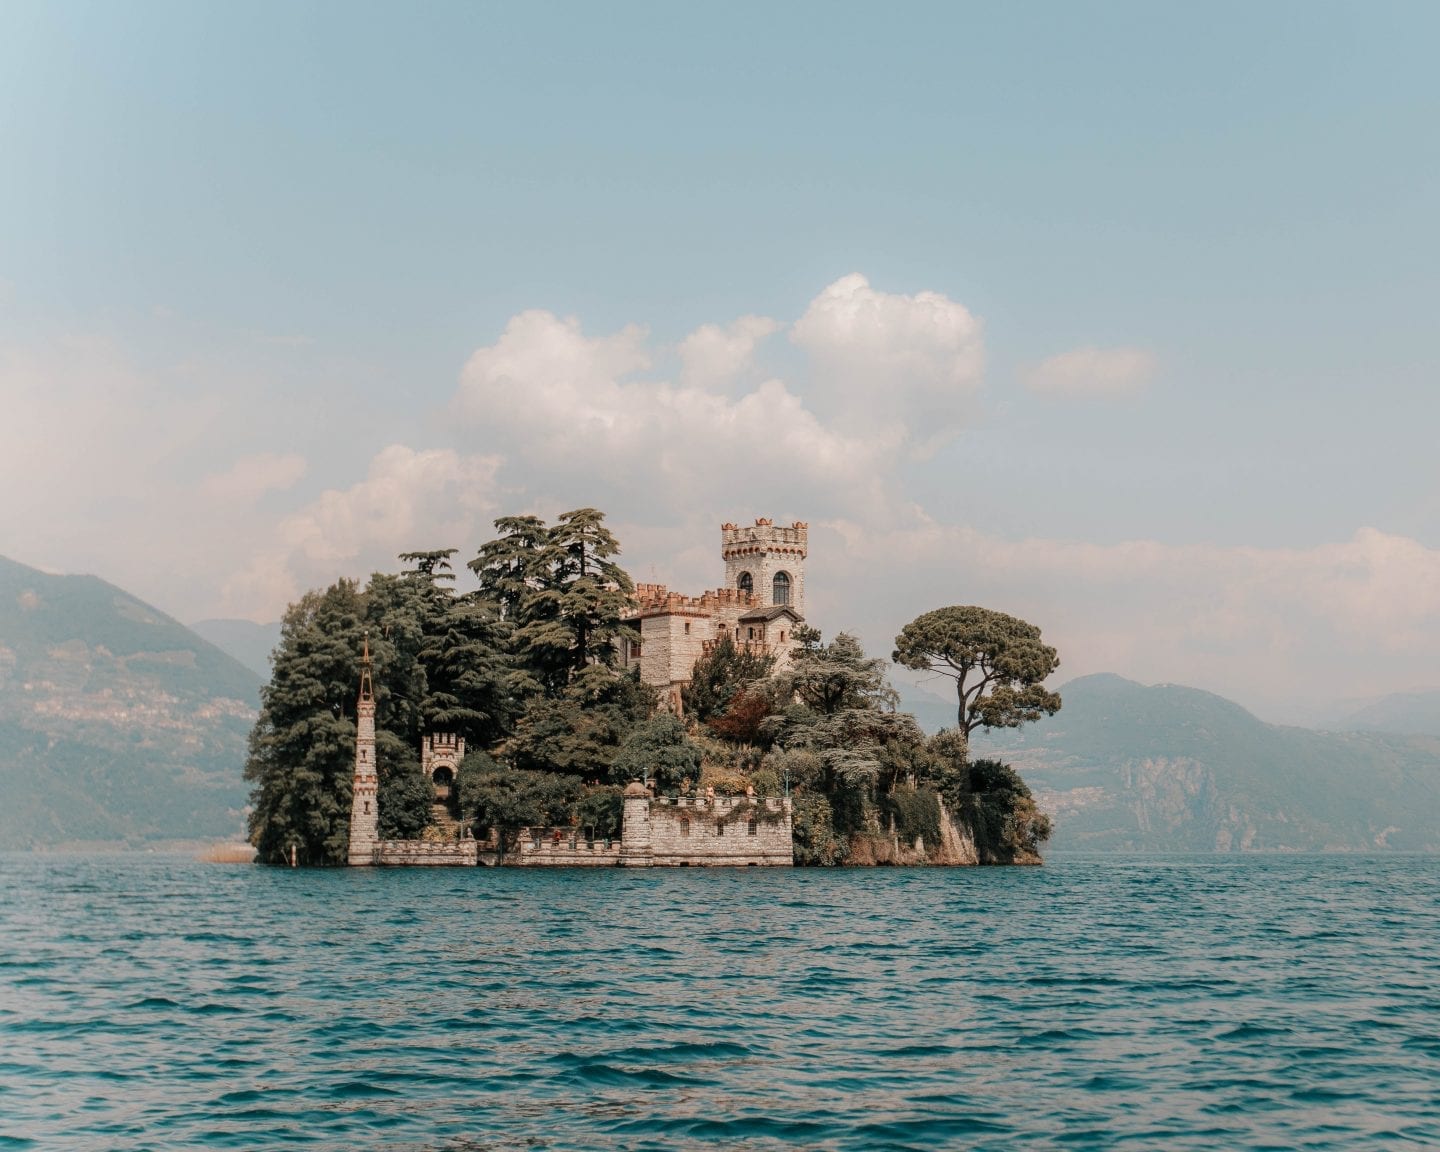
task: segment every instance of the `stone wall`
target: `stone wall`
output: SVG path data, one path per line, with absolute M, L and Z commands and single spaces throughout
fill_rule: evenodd
M 653 866 L 789 866 L 793 864 L 792 819 L 790 801 L 772 798 L 739 797 L 655 799 L 649 805 L 650 861 Z
M 523 829 L 507 852 L 501 853 L 498 839 L 422 840 L 381 840 L 364 860 L 351 859 L 352 863 L 393 866 L 541 866 L 564 867 L 622 866 L 791 866 L 793 862 L 791 802 L 787 799 L 743 797 L 652 799 L 639 784 L 632 784 L 625 798 L 623 831 L 620 839 L 589 838 L 575 829 Z
M 375 864 L 392 866 L 475 866 L 478 862 L 477 842 L 471 839 L 449 841 L 397 840 L 380 841 L 375 851 Z
M 538 866 L 571 867 L 616 866 L 620 862 L 621 844 L 619 840 L 606 841 L 602 838 L 589 840 L 568 830 L 539 830 L 523 829 L 511 850 L 502 856 L 494 843 L 480 844 L 479 863 L 491 866 Z

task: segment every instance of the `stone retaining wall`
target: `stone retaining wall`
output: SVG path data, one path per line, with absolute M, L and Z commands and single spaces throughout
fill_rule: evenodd
M 428 866 L 475 866 L 478 862 L 477 842 L 472 839 L 449 841 L 401 840 L 380 841 L 375 851 L 375 864 L 389 866 L 423 865 Z

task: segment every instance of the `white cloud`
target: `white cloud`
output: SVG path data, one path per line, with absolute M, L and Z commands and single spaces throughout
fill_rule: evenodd
M 949 439 L 970 416 L 983 380 L 985 360 L 982 323 L 962 305 L 939 293 L 891 294 L 873 289 L 864 275 L 852 274 L 835 281 L 818 295 L 792 329 L 792 340 L 808 352 L 822 376 L 812 395 L 821 411 L 834 412 L 848 428 L 897 428 L 924 453 Z
M 283 454 L 267 452 L 240 457 L 227 471 L 209 474 L 201 483 L 201 491 L 207 498 L 220 502 L 250 505 L 269 492 L 286 490 L 294 486 L 306 473 L 307 465 L 305 458 L 296 452 Z
M 466 456 L 447 449 L 416 451 L 402 445 L 390 445 L 372 459 L 366 479 L 346 489 L 330 489 L 280 522 L 271 543 L 225 583 L 222 594 L 223 613 L 269 619 L 307 588 L 327 584 L 342 574 L 361 578 L 373 570 L 394 570 L 396 556 L 403 551 L 453 547 L 465 552 L 479 542 L 500 510 L 495 477 L 501 461 L 497 456 Z
M 574 492 L 570 503 L 588 502 L 596 489 L 618 497 L 622 513 L 647 501 L 653 513 L 695 506 L 696 501 L 719 508 L 754 499 L 775 500 L 778 492 L 797 503 L 820 498 L 833 507 L 850 500 L 873 505 L 894 440 L 842 433 L 824 424 L 784 382 L 772 379 L 735 398 L 699 385 L 631 379 L 651 363 L 642 330 L 632 327 L 610 336 L 586 337 L 577 321 L 531 311 L 513 319 L 497 342 L 474 353 L 464 370 L 457 399 L 459 416 L 473 429 L 502 445 L 531 476 L 541 466 L 549 492 Z M 694 357 L 714 340 L 705 333 L 686 341 Z M 749 325 L 738 341 L 753 340 L 764 323 Z
M 1154 356 L 1143 349 L 1120 347 L 1112 348 L 1082 347 L 1047 358 L 1021 375 L 1025 385 L 1036 394 L 1065 398 L 1117 397 L 1135 394 L 1143 390 L 1153 375 L 1156 365 Z
M 883 621 L 865 622 L 866 634 L 880 647 L 914 614 L 950 603 L 981 603 L 1036 622 L 1060 649 L 1065 677 L 1112 670 L 1143 680 L 1184 681 L 1247 702 L 1397 691 L 1426 680 L 1431 655 L 1440 643 L 1440 552 L 1409 538 L 1364 528 L 1343 541 L 1296 549 L 1167 544 L 1146 540 L 1104 544 L 1046 539 L 1009 540 L 930 520 L 893 531 L 847 522 L 833 525 L 837 547 L 843 551 L 841 604 L 856 604 L 889 573 L 900 572 Z
M 756 348 L 761 341 L 779 330 L 781 326 L 776 320 L 747 314 L 726 326 L 705 324 L 690 334 L 680 343 L 678 350 L 682 363 L 681 383 L 689 387 L 723 387 L 752 367 Z

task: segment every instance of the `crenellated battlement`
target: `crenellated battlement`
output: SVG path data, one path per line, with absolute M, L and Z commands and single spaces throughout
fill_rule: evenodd
M 696 597 L 668 591 L 665 585 L 636 585 L 636 603 L 631 613 L 632 617 L 664 614 L 706 617 L 723 608 L 742 608 L 758 604 L 755 595 L 732 588 L 711 589 Z
M 737 556 L 762 554 L 767 552 L 796 555 L 803 559 L 808 553 L 808 523 L 797 521 L 788 527 L 777 527 L 770 518 L 758 518 L 753 526 L 741 527 L 731 523 L 722 524 L 722 557 L 727 560 Z

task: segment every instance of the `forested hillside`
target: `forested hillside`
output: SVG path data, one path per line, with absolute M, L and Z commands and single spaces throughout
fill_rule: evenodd
M 260 681 L 252 672 L 166 615 L 96 576 L 55 576 L 0 557 L 0 848 L 20 848 L 82 843 L 125 845 L 234 836 L 242 830 L 245 789 L 241 776 L 247 732 L 254 719 Z

